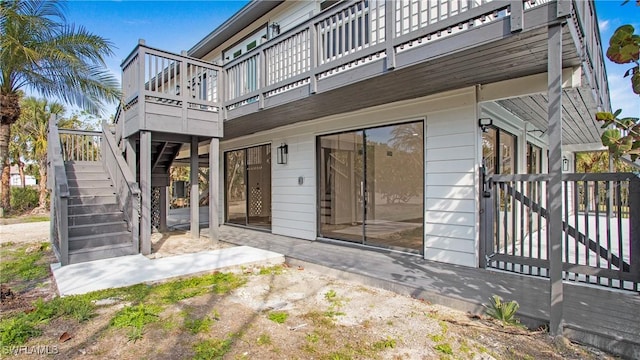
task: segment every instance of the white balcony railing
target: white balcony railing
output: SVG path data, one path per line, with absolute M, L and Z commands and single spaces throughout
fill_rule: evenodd
M 271 96 L 308 84 L 314 93 L 317 88 L 317 81 L 381 58 L 387 58 L 388 67 L 394 67 L 395 55 L 407 49 L 451 36 L 506 17 L 512 17 L 511 30 L 515 32 L 522 30 L 524 13 L 554 0 L 516 0 L 504 1 L 482 0 L 407 0 L 399 1 L 361 0 L 344 2 L 330 9 L 262 44 L 225 65 L 227 95 L 224 102 L 228 110 L 237 109 L 245 105 L 259 102 L 260 106 Z M 580 31 L 580 46 L 585 52 L 588 77 L 604 108 L 608 107 L 608 93 L 598 30 L 592 1 L 573 1 L 571 5 L 573 22 Z

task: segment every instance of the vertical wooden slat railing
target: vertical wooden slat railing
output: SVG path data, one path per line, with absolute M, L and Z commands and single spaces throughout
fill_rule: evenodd
M 122 155 L 117 145 L 115 137 L 110 131 L 106 123 L 102 124 L 102 136 L 104 141 L 102 143 L 102 164 L 110 176 L 118 201 L 119 207 L 123 212 L 128 225 L 128 229 L 132 235 L 132 245 L 134 249 L 139 249 L 140 202 L 141 192 L 134 176 Z
M 600 36 L 599 25 L 595 10 L 595 6 L 594 1 L 572 0 L 572 28 L 578 41 L 582 52 L 582 56 L 587 65 L 582 67 L 585 71 L 585 75 L 594 93 L 594 97 L 599 100 L 599 105 L 604 109 L 610 109 L 610 101 L 609 90 L 607 84 L 607 74 L 605 66 L 601 37 Z
M 226 110 L 233 110 L 258 102 L 257 110 L 263 108 L 265 99 L 309 83 L 311 94 L 316 93 L 319 80 L 375 60 L 386 59 L 386 69 L 394 69 L 396 53 L 416 45 L 472 29 L 485 23 L 511 17 L 511 31 L 517 32 L 523 29 L 523 12 L 552 1 L 548 0 L 515 0 L 505 1 L 483 0 L 437 0 L 433 1 L 413 0 L 392 1 L 374 0 L 356 0 L 343 2 L 286 31 L 228 62 L 224 66 L 226 95 L 223 102 Z M 596 54 L 593 62 L 600 82 L 604 67 L 600 54 Z M 599 45 L 599 37 L 590 33 L 598 29 L 591 27 L 587 32 L 596 40 L 589 40 Z M 592 26 L 593 20 L 586 25 Z M 578 2 L 574 6 L 582 5 Z
M 101 160 L 102 137 L 102 133 L 98 131 L 92 131 L 69 129 L 59 129 L 58 131 L 62 148 L 63 161 L 84 161 L 93 162 Z
M 153 102 L 188 109 L 194 109 L 213 112 L 219 111 L 220 105 L 219 77 L 220 67 L 204 61 L 186 56 L 186 54 L 179 55 L 146 46 L 142 41 L 132 52 L 122 64 L 123 109 L 127 111 L 137 104 L 142 105 L 137 110 L 144 113 L 144 102 Z M 119 124 L 121 119 L 116 119 Z
M 68 209 L 69 187 L 65 169 L 61 144 L 61 139 L 58 130 L 56 118 L 52 116 L 49 121 L 47 144 L 48 149 L 47 153 L 48 179 L 48 187 L 51 192 L 50 200 L 51 226 L 51 241 L 57 256 L 62 265 L 66 265 L 69 263 L 68 222 Z
M 586 283 L 620 289 L 638 291 L 640 276 L 640 179 L 632 173 L 614 173 L 610 174 L 563 174 L 563 217 L 562 221 L 563 243 L 563 268 L 565 280 Z M 494 175 L 487 180 L 490 188 L 490 198 L 482 200 L 483 228 L 481 232 L 483 256 L 481 265 L 506 271 L 548 277 L 549 255 L 548 237 L 549 215 L 545 202 L 548 174 L 536 175 Z

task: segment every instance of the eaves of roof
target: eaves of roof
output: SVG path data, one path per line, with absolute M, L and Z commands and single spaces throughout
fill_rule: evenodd
M 236 13 L 195 45 L 187 52 L 190 57 L 201 58 L 233 36 L 270 11 L 285 1 L 283 0 L 252 0 Z

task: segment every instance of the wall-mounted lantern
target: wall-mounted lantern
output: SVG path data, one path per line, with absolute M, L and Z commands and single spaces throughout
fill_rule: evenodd
M 280 164 L 287 164 L 288 156 L 288 145 L 283 143 L 277 149 L 277 163 Z
M 491 118 L 481 118 L 478 120 L 478 124 L 482 131 L 483 132 L 487 132 L 490 126 L 491 127 L 493 124 L 493 122 Z
M 569 159 L 563 156 L 562 164 L 562 168 L 564 172 L 568 172 L 569 170 Z

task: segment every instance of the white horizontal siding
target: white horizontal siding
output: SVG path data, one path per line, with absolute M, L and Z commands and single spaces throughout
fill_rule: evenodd
M 272 183 L 272 233 L 312 240 L 316 238 L 316 201 L 315 158 L 315 143 L 313 135 L 304 135 L 273 140 Z M 288 159 L 287 164 L 277 164 L 276 160 L 277 146 L 285 142 L 288 146 Z M 299 177 L 303 177 L 303 184 L 299 185 Z
M 475 212 L 477 211 L 476 194 L 476 141 L 477 131 L 475 123 L 475 110 L 473 105 L 427 116 L 425 171 L 425 259 L 476 267 L 476 249 L 477 229 Z

